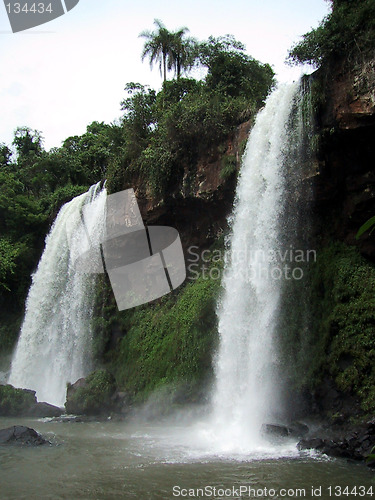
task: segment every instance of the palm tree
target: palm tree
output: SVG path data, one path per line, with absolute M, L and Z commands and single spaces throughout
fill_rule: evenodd
M 160 72 L 163 76 L 164 81 L 166 81 L 167 65 L 167 59 L 172 57 L 171 49 L 174 36 L 171 32 L 167 30 L 163 23 L 159 20 L 155 18 L 154 23 L 158 30 L 150 32 L 148 30 L 141 33 L 139 36 L 147 39 L 146 40 L 142 54 L 142 62 L 146 56 L 149 56 L 150 63 L 151 69 L 154 62 L 159 61 Z
M 196 50 L 197 42 L 192 38 L 184 38 L 184 36 L 189 30 L 185 26 L 177 31 L 172 33 L 172 43 L 168 61 L 168 69 L 174 68 L 177 79 L 179 79 L 182 71 L 186 71 L 192 67 L 196 58 Z

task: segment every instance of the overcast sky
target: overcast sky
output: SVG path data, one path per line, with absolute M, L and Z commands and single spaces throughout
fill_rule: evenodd
M 144 40 L 137 37 L 142 30 L 153 29 L 153 19 L 160 18 L 170 31 L 186 25 L 190 30 L 190 35 L 201 40 L 230 33 L 245 44 L 247 53 L 261 61 L 271 63 L 280 82 L 297 78 L 301 70 L 284 65 L 288 49 L 301 35 L 317 25 L 329 10 L 329 3 L 323 0 L 191 0 L 184 2 L 165 0 L 80 0 L 77 6 L 62 17 L 30 30 L 15 34 L 11 32 L 4 4 L 0 3 L 0 142 L 11 144 L 14 128 L 25 125 L 42 132 L 46 149 L 57 146 L 67 137 L 84 133 L 88 124 L 95 120 L 111 123 L 121 115 L 120 102 L 125 96 L 124 85 L 132 80 L 159 89 L 162 80 L 156 65 L 152 72 L 147 61 L 142 63 L 140 57 Z

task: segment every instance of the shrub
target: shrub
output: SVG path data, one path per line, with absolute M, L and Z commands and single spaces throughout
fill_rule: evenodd
M 348 59 L 368 54 L 372 54 L 375 47 L 375 2 L 371 0 L 352 1 L 352 0 L 333 1 L 333 11 L 322 22 L 319 27 L 303 35 L 303 40 L 297 44 L 290 50 L 288 59 L 293 63 L 309 63 L 319 66 L 326 62 L 333 62 L 337 59 L 344 57 Z
M 0 416 L 17 416 L 26 412 L 32 405 L 36 403 L 35 392 L 22 389 L 15 388 L 10 385 L 0 385 Z

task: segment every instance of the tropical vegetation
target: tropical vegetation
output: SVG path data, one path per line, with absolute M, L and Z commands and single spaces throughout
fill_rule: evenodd
M 170 192 L 170 188 L 181 181 L 186 169 L 193 175 L 198 156 L 213 144 L 218 144 L 240 123 L 252 116 L 264 100 L 274 83 L 274 75 L 270 66 L 259 62 L 247 55 L 243 45 L 230 36 L 215 38 L 200 43 L 187 36 L 188 28 L 181 28 L 173 32 L 168 31 L 161 21 L 155 20 L 156 31 L 142 33 L 145 43 L 142 57 L 149 57 L 151 63 L 159 62 L 165 80 L 160 92 L 135 82 L 128 82 L 125 87 L 125 97 L 121 103 L 122 117 L 117 123 L 109 124 L 92 122 L 84 134 L 67 138 L 60 147 L 45 151 L 42 132 L 25 127 L 16 128 L 12 145 L 0 144 L 0 350 L 11 350 L 18 333 L 31 274 L 35 268 L 43 248 L 44 238 L 62 204 L 85 191 L 94 183 L 106 179 L 109 192 L 132 186 L 136 179 L 147 188 L 149 196 L 163 198 Z M 207 69 L 207 76 L 201 80 L 183 77 L 194 65 L 201 65 Z M 174 70 L 175 79 L 166 80 L 167 70 Z
M 348 0 L 331 0 L 332 10 L 330 14 L 326 16 L 318 27 L 303 35 L 302 40 L 293 47 L 289 54 L 289 62 L 294 63 L 309 63 L 319 66 L 325 63 L 331 63 L 344 58 L 348 61 L 364 57 L 373 53 L 375 46 L 375 2 L 371 0 L 362 0 L 358 1 Z

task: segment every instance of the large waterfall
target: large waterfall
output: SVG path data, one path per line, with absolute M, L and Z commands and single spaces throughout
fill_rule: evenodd
M 237 188 L 235 204 L 231 221 L 231 236 L 230 247 L 227 253 L 223 283 L 223 296 L 218 308 L 220 340 L 215 362 L 216 385 L 213 396 L 213 426 L 220 442 L 220 450 L 250 451 L 255 449 L 262 444 L 261 428 L 263 423 L 277 420 L 280 410 L 280 380 L 283 375 L 279 373 L 278 318 L 282 291 L 286 279 L 301 279 L 300 274 L 291 276 L 292 267 L 286 272 L 283 262 L 286 248 L 291 250 L 289 243 L 294 243 L 295 223 L 284 219 L 293 216 L 293 208 L 287 207 L 288 193 L 290 187 L 289 170 L 292 179 L 301 159 L 298 155 L 299 127 L 302 120 L 294 118 L 299 111 L 299 83 L 282 85 L 269 96 L 265 106 L 258 115 L 249 139 Z M 294 234 L 285 234 L 286 230 Z
M 62 406 L 65 401 L 67 382 L 73 382 L 89 373 L 91 366 L 91 319 L 93 311 L 95 284 L 95 274 L 88 274 L 75 265 L 76 258 L 88 249 L 88 233 L 92 246 L 98 245 L 104 225 L 106 192 L 98 184 L 85 193 L 77 197 L 62 207 L 46 239 L 45 249 L 33 278 L 27 301 L 25 317 L 16 349 L 13 358 L 8 382 L 14 386 L 35 390 L 38 400 Z M 85 215 L 85 224 L 83 224 L 83 211 Z M 84 209 L 90 203 L 89 211 Z

